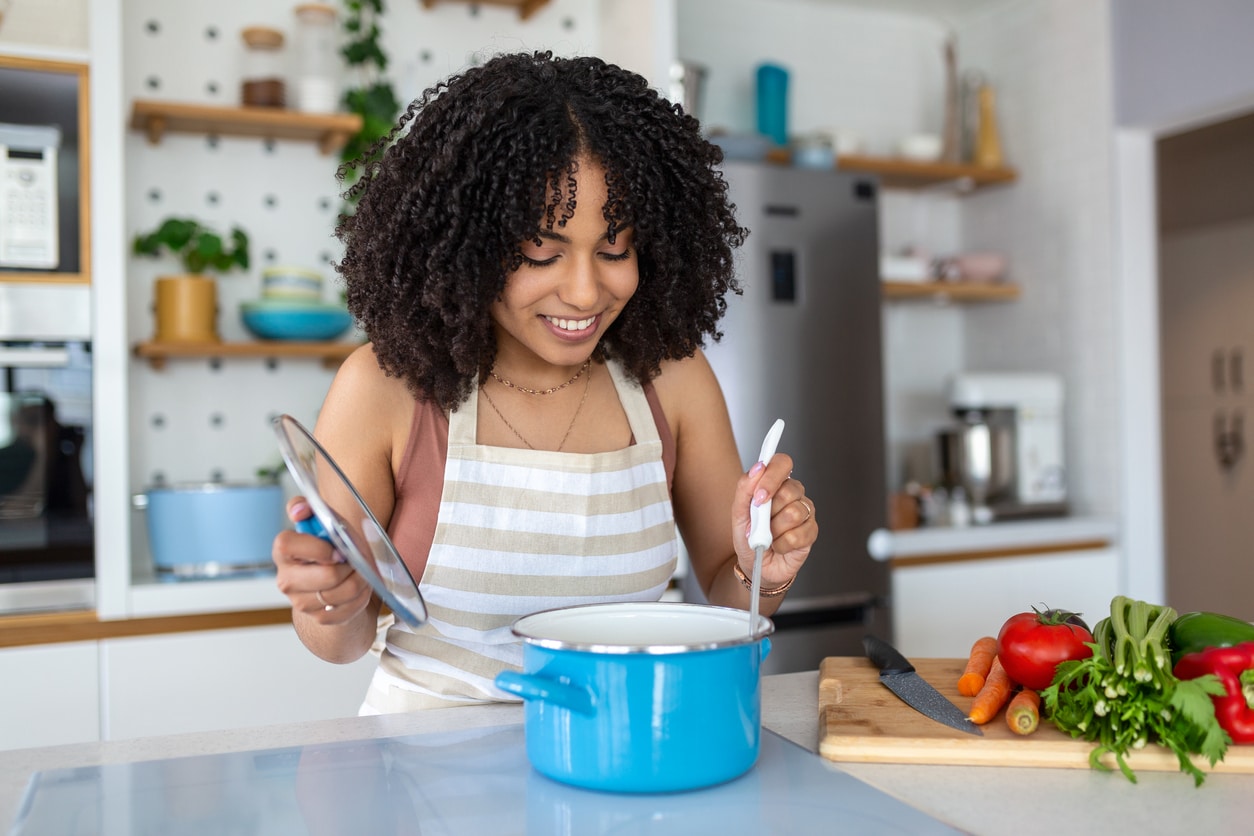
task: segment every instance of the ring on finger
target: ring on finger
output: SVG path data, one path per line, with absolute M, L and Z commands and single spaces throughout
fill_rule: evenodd
M 319 603 L 323 605 L 324 611 L 329 612 L 334 610 L 336 606 L 329 603 L 325 600 L 322 594 L 322 591 L 315 591 L 315 596 L 319 602 Z
M 803 499 L 796 500 L 801 503 L 806 510 L 806 516 L 802 523 L 809 521 L 813 515 L 813 509 L 811 505 Z

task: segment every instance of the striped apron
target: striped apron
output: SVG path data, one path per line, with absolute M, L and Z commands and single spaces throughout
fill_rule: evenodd
M 497 672 L 521 667 L 522 647 L 510 627 L 521 616 L 553 608 L 592 603 L 660 600 L 676 567 L 678 549 L 659 436 L 644 391 L 613 360 L 607 365 L 636 442 L 622 450 L 588 454 L 484 446 L 476 443 L 477 389 L 450 418 L 444 485 L 434 539 L 420 584 L 430 619 L 416 630 L 395 619 L 387 628 L 378 666 L 360 714 L 375 714 L 496 701 L 518 701 L 492 684 Z

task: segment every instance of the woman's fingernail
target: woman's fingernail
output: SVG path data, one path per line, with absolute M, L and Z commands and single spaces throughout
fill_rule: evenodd
M 758 489 L 753 496 L 753 505 L 759 506 L 768 500 L 768 495 L 766 489 Z
M 753 476 L 758 474 L 762 472 L 766 466 L 763 462 L 759 461 L 753 465 L 748 473 L 749 476 Z
M 289 516 L 294 519 L 298 520 L 302 520 L 308 517 L 311 511 L 310 507 L 306 502 L 298 501 L 291 506 L 289 510 Z

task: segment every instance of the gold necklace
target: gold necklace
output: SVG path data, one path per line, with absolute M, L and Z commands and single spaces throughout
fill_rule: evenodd
M 497 406 L 486 389 L 481 387 L 481 391 L 490 406 L 510 431 L 529 449 L 537 449 L 510 423 Z M 590 387 L 591 374 L 589 374 L 585 385 L 584 392 L 573 416 L 555 452 L 562 451 L 569 436 L 587 398 Z M 587 362 L 583 368 L 588 368 Z M 579 374 L 584 373 L 582 368 Z M 569 382 L 563 386 L 569 385 Z
M 590 367 L 591 359 L 589 357 L 571 379 L 557 386 L 542 390 L 533 389 L 516 384 L 509 380 L 501 377 L 493 369 L 489 369 L 490 376 L 504 386 L 532 395 L 551 395 L 567 387 L 577 381 Z

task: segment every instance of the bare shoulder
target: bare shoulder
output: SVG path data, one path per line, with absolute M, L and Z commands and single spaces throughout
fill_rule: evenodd
M 660 374 L 654 379 L 653 384 L 660 403 L 670 425 L 678 434 L 685 424 L 698 423 L 711 420 L 726 421 L 726 407 L 721 387 L 703 352 L 699 348 L 692 357 L 663 363 Z
M 357 443 L 365 443 L 372 447 L 389 449 L 398 431 L 404 439 L 411 419 L 414 401 L 403 379 L 387 375 L 379 365 L 369 343 L 357 349 L 343 362 L 330 387 L 318 419 L 319 434 L 345 442 L 350 435 Z

